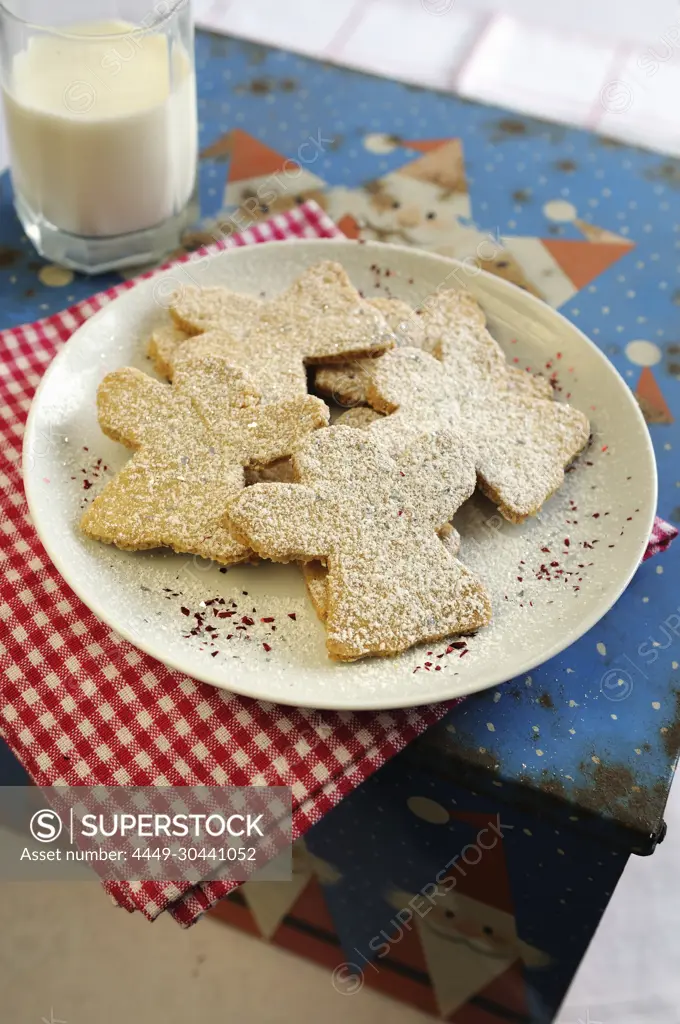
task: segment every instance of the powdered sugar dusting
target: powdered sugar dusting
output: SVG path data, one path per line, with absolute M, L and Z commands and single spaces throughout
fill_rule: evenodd
M 222 359 L 205 356 L 201 361 L 177 361 L 172 388 L 130 367 L 108 375 L 98 390 L 99 422 L 106 435 L 136 450 L 133 457 L 88 508 L 81 520 L 81 528 L 91 538 L 136 551 L 167 545 L 176 551 L 197 554 L 229 565 L 250 557 L 249 549 L 235 540 L 221 522 L 228 500 L 245 487 L 244 467 L 252 463 L 265 464 L 289 454 L 306 433 L 326 424 L 329 416 L 323 401 L 309 396 L 263 405 L 251 379 Z
M 394 459 L 388 445 L 378 438 L 340 425 L 320 432 L 300 446 L 292 458 L 296 484 L 255 485 L 230 502 L 226 521 L 234 534 L 260 555 L 281 562 L 323 559 L 327 566 L 327 646 L 332 656 L 349 661 L 370 654 L 388 654 L 402 651 L 419 642 L 475 629 L 489 620 L 490 610 L 486 594 L 475 578 L 451 555 L 436 534 L 475 488 L 473 455 L 457 434 L 427 434 Z
M 563 481 L 564 468 L 587 443 L 590 427 L 587 419 L 580 411 L 540 396 L 544 385 L 530 383 L 510 371 L 502 350 L 486 329 L 484 315 L 477 303 L 464 293 L 444 290 L 433 298 L 424 314 L 430 346 L 437 359 L 417 349 L 405 348 L 388 354 L 376 365 L 367 388 L 368 403 L 379 411 L 393 415 L 369 425 L 369 431 L 387 433 L 398 446 L 400 434 L 416 431 L 421 423 L 440 428 L 459 427 L 475 446 L 477 471 L 481 488 L 497 504 L 502 516 L 517 523 L 534 514 Z
M 332 362 L 360 356 L 380 355 L 395 345 L 395 337 L 381 312 L 358 294 L 340 263 L 320 262 L 307 270 L 292 286 L 270 302 L 247 306 L 255 300 L 240 295 L 246 302 L 245 316 L 240 319 L 234 312 L 234 295 L 230 291 L 224 294 L 218 289 L 191 289 L 177 297 L 170 311 L 183 328 L 189 328 L 197 336 L 182 344 L 175 352 L 185 361 L 202 358 L 206 354 L 222 355 L 254 376 L 263 394 L 268 400 L 307 394 L 305 363 Z
M 371 658 L 347 666 L 327 659 L 324 629 L 311 606 L 297 565 L 234 566 L 224 573 L 212 562 L 167 551 L 127 552 L 90 542 L 76 528 L 81 502 L 99 492 L 106 473 L 83 492 L 80 469 L 89 470 L 101 458 L 111 474 L 129 458 L 122 447 L 102 437 L 94 415 L 96 386 L 103 373 L 124 365 L 137 365 L 157 315 L 151 286 L 135 288 L 74 337 L 51 367 L 29 423 L 25 462 L 33 512 L 50 554 L 65 577 L 91 607 L 134 643 L 180 670 L 225 688 L 270 700 L 328 708 L 397 707 L 468 693 L 528 670 L 579 636 L 617 598 L 644 546 L 655 497 L 646 432 L 627 389 L 600 355 L 565 321 L 527 296 L 480 276 L 473 285 L 490 318 L 492 332 L 521 371 L 543 369 L 550 361 L 560 373 L 561 392 L 583 410 L 597 409 L 596 434 L 592 447 L 578 459 L 559 493 L 547 502 L 537 518 L 517 527 L 505 522 L 486 499 L 477 494 L 459 511 L 455 521 L 465 533 L 460 559 L 478 572 L 493 594 L 494 620 L 474 637 L 452 638 L 467 645 L 443 655 L 450 643 L 422 644 L 394 659 Z M 367 244 L 325 242 L 241 249 L 212 259 L 204 272 L 205 284 L 256 292 L 266 280 L 268 295 L 287 287 L 305 267 L 328 257 L 343 261 L 356 285 L 368 298 L 374 294 L 373 262 L 390 263 L 393 290 L 413 307 L 423 303 L 451 275 L 454 265 L 433 255 Z M 197 611 L 202 600 L 217 596 L 237 600 L 244 589 L 262 618 L 276 616 L 275 644 L 255 615 L 250 640 L 227 641 L 216 656 L 201 648 L 202 637 L 189 635 L 180 604 Z M 549 571 L 578 571 L 578 562 L 591 562 L 579 585 L 577 577 L 537 579 L 544 558 L 561 563 Z M 540 548 L 569 537 L 570 546 L 548 556 Z M 178 590 L 181 574 L 183 597 L 169 600 L 162 595 L 165 586 Z M 528 581 L 517 581 L 530 565 L 531 593 L 519 593 Z M 134 657 L 135 651 L 121 645 L 121 660 Z

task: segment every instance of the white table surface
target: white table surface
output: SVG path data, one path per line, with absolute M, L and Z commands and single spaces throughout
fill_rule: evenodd
M 680 6 L 676 0 L 571 0 L 566 4 L 543 0 L 322 0 L 247 0 L 194 0 L 198 23 L 244 37 L 421 84 L 457 92 L 475 99 L 517 109 L 526 113 L 603 131 L 614 137 L 680 156 L 680 130 L 676 99 L 680 93 Z

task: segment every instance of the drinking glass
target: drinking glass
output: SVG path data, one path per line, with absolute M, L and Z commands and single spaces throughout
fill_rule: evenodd
M 184 227 L 196 217 L 197 147 L 197 111 L 193 20 L 189 0 L 109 0 L 0 0 L 0 71 L 16 210 L 30 240 L 46 259 L 91 274 L 156 261 L 177 246 Z

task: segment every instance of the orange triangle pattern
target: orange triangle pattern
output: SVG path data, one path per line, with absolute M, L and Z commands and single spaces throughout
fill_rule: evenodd
M 283 170 L 286 164 L 288 171 L 299 166 L 296 162 L 279 153 L 241 129 L 233 129 L 222 136 L 201 152 L 201 158 L 224 160 L 231 157 L 228 181 L 233 182 L 275 174 Z
M 240 129 L 233 129 L 232 134 L 233 143 L 232 156 L 228 178 L 229 182 L 241 181 L 250 178 L 274 174 L 282 170 L 285 165 L 298 167 L 297 163 L 284 156 Z
M 635 393 L 646 421 L 653 424 L 671 424 L 675 421 L 650 367 L 644 367 L 636 388 Z
M 577 240 L 541 239 L 543 245 L 572 282 L 577 290 L 581 290 L 606 270 L 613 265 L 633 247 L 632 243 L 625 245 L 618 243 L 595 243 Z

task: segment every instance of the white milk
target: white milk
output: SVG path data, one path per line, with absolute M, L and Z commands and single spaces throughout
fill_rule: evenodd
M 135 27 L 123 22 L 101 22 L 67 30 L 80 38 L 35 37 L 15 56 L 5 100 L 14 187 L 34 213 L 67 233 L 88 236 L 113 236 L 151 228 L 181 212 L 194 190 L 197 157 L 196 78 L 189 55 L 174 42 L 171 62 L 165 35 L 146 35 L 140 31 L 114 40 L 90 39 L 88 35 L 127 32 Z

